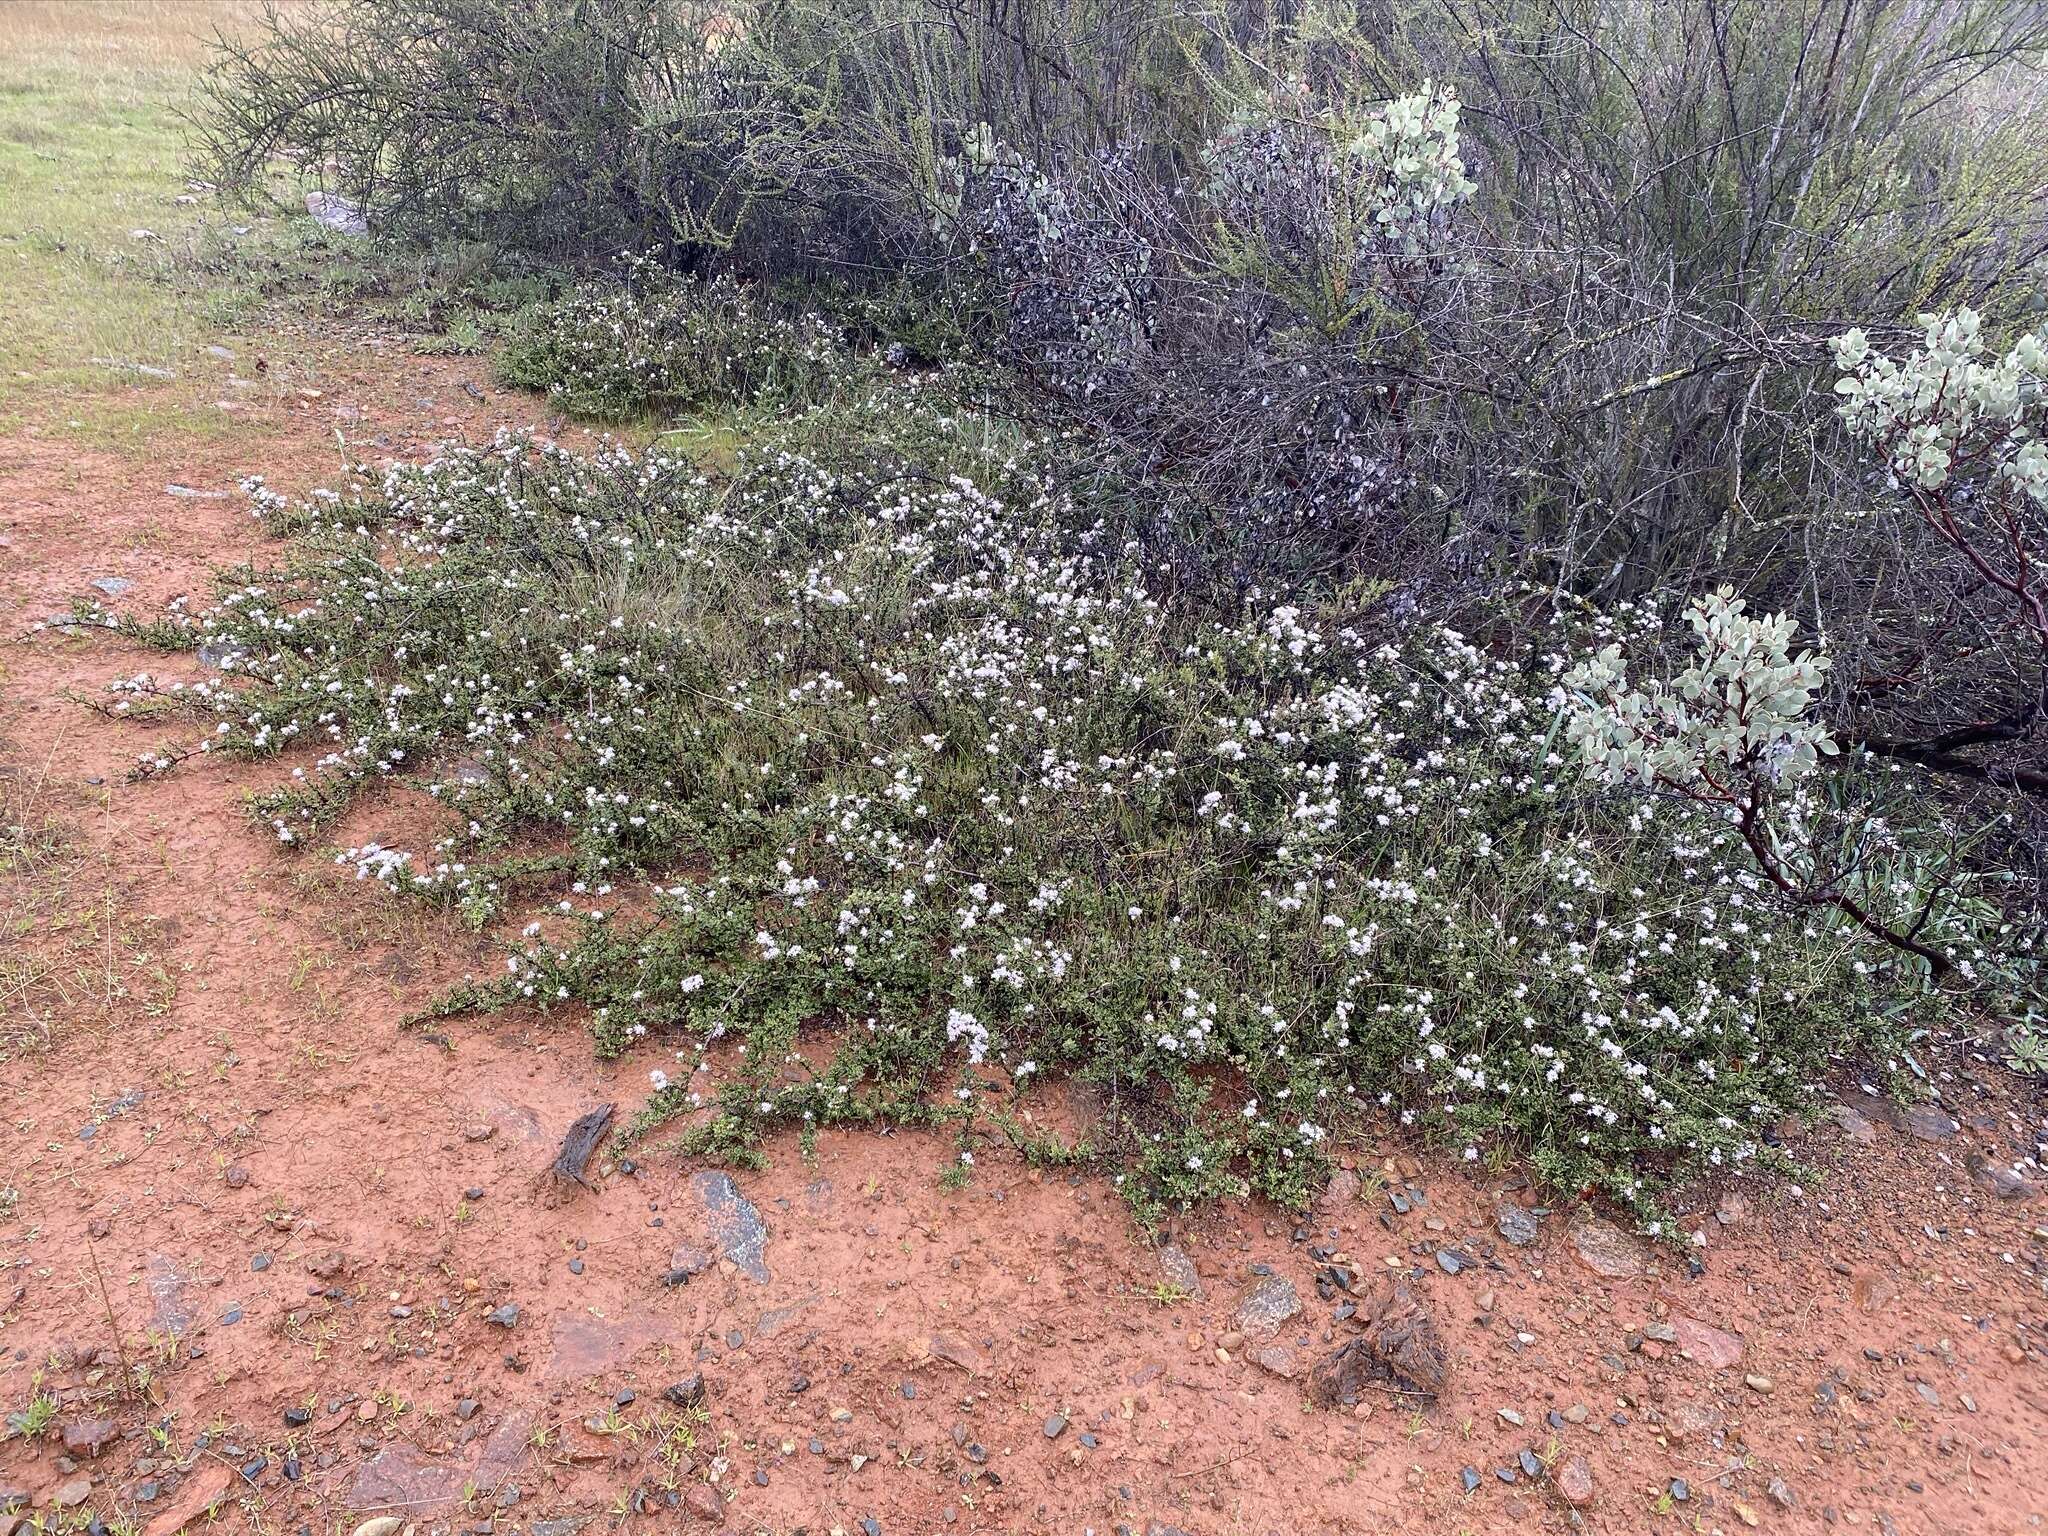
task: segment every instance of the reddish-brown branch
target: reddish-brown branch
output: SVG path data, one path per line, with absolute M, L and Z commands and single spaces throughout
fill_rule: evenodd
M 1828 905 L 1836 908 L 1886 944 L 1925 961 L 1936 980 L 1945 978 L 1953 968 L 1951 960 L 1906 933 L 1901 933 L 1876 918 L 1847 893 L 1837 889 L 1809 888 L 1792 881 L 1782 868 L 1764 836 L 1754 803 L 1737 808 L 1737 827 L 1759 867 L 1781 893 L 1802 905 Z
M 1765 835 L 1758 795 L 1741 792 L 1733 782 L 1723 784 L 1706 766 L 1700 765 L 1697 783 L 1681 783 L 1657 774 L 1654 783 L 1696 803 L 1727 810 L 1759 870 L 1783 896 L 1803 906 L 1832 906 L 1889 947 L 1923 960 L 1936 980 L 1944 979 L 1954 970 L 1953 961 L 1914 937 L 1930 915 L 1924 910 L 1911 932 L 1901 932 L 1883 922 L 1843 890 L 1829 882 L 1812 884 L 1796 880 L 1786 869 Z M 1734 767 L 1755 776 L 1756 763 L 1734 763 Z

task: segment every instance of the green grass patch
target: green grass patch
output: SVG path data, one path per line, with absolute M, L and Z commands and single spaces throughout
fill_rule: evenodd
M 242 26 L 256 8 L 235 0 L 131 0 L 104 5 L 17 0 L 0 8 L 0 432 L 32 426 L 98 447 L 141 451 L 167 433 L 200 443 L 249 429 L 216 401 L 260 398 L 248 359 L 308 320 L 368 314 L 443 351 L 480 352 L 494 344 L 499 317 L 550 292 L 551 280 L 508 270 L 499 258 L 456 241 L 426 252 L 328 232 L 304 213 L 297 170 L 280 161 L 248 204 L 223 205 L 207 187 L 188 182 L 186 121 L 214 31 Z
M 0 421 L 88 419 L 100 397 L 163 397 L 149 427 L 178 422 L 195 383 L 225 371 L 203 349 L 242 314 L 231 296 L 202 296 L 169 280 L 202 235 L 202 204 L 185 183 L 179 111 L 190 102 L 209 26 L 233 21 L 238 8 L 225 4 L 56 5 L 27 1 L 0 9 L 0 332 Z

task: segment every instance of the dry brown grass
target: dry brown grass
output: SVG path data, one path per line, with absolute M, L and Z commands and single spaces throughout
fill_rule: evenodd
M 159 1011 L 171 984 L 151 950 L 147 928 L 134 919 L 127 893 L 111 861 L 83 837 L 82 820 L 94 808 L 86 801 L 65 805 L 66 793 L 51 780 L 55 750 L 40 762 L 20 762 L 11 753 L 0 758 L 0 1062 L 112 1026 L 131 1008 Z
M 114 94 L 126 94 L 138 80 L 189 74 L 203 56 L 207 41 L 217 29 L 232 29 L 262 11 L 258 0 L 7 0 L 0 8 L 0 58 L 55 63 Z

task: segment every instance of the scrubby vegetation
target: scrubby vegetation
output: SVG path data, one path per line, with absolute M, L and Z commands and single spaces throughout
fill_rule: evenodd
M 1868 504 L 1867 473 L 1828 428 L 1828 338 L 1857 323 L 1889 350 L 1926 310 L 1973 307 L 1995 334 L 2030 325 L 2043 302 L 2040 189 L 2048 177 L 2038 66 L 2048 22 L 2036 0 L 1750 3 L 1745 0 L 1492 0 L 1477 8 L 1329 0 L 1278 8 L 1220 0 L 770 0 L 712 7 L 681 0 L 352 0 L 290 15 L 221 61 L 207 124 L 212 175 L 231 185 L 287 145 L 396 238 L 466 234 L 535 254 L 605 266 L 621 251 L 655 251 L 674 269 L 863 286 L 922 272 L 980 300 L 968 328 L 1030 416 L 1058 409 L 1213 547 L 1249 563 L 1295 535 L 1312 566 L 1337 557 L 1482 581 L 1514 567 L 1613 598 L 1737 574 L 1762 597 L 1789 602 L 1819 566 L 1847 573 L 1822 599 L 1831 620 L 1861 610 L 1906 627 L 1954 588 L 1955 562 L 1838 531 Z M 1907 698 L 1883 691 L 1853 704 L 1903 726 Z M 1984 616 L 1966 612 L 1958 640 L 1974 644 Z
M 1481 1158 L 1520 1152 L 1558 1189 L 1602 1191 L 1656 1223 L 1669 1180 L 1772 1154 L 1769 1127 L 1842 1063 L 1904 1076 L 1929 1036 L 2001 1034 L 2029 1062 L 2038 926 L 2048 359 L 2041 342 L 2044 12 L 2032 6 L 1501 0 L 1470 25 L 1453 9 L 853 0 L 698 10 L 678 0 L 343 0 L 221 57 L 207 144 L 217 170 L 250 178 L 288 141 L 396 240 L 466 237 L 593 272 L 512 323 L 500 371 L 584 418 L 739 422 L 737 463 L 507 438 L 293 504 L 257 487 L 258 509 L 295 549 L 277 568 L 226 572 L 210 609 L 124 628 L 224 662 L 218 683 L 123 682 L 116 707 L 203 721 L 204 740 L 151 752 L 145 772 L 199 749 L 287 759 L 291 776 L 256 809 L 285 843 L 328 847 L 354 803 L 411 783 L 441 804 L 438 842 L 339 849 L 345 866 L 507 933 L 506 970 L 441 1007 L 574 1006 L 607 1050 L 661 1050 L 647 1123 L 687 1113 L 694 1148 L 741 1154 L 767 1129 L 884 1120 L 952 1126 L 966 1167 L 984 1139 L 1072 1156 L 1015 1116 L 1042 1077 L 1089 1079 L 1109 1109 L 1104 1155 L 1140 1210 L 1246 1189 L 1302 1200 L 1337 1139 L 1387 1115 Z
M 1481 1149 L 1508 1137 L 1564 1188 L 1598 1184 L 1647 1209 L 1644 1159 L 1696 1168 L 1758 1156 L 1764 1126 L 1799 1103 L 1806 1067 L 1850 1046 L 1896 1050 L 1925 1005 L 1881 1012 L 1895 968 L 1838 913 L 1775 904 L 1734 829 L 1692 809 L 1589 792 L 1557 726 L 1562 660 L 1610 628 L 1570 607 L 1536 624 L 1532 647 L 1486 650 L 1436 624 L 1389 639 L 1284 604 L 1213 617 L 1160 601 L 1129 531 L 1053 485 L 1042 448 L 996 422 L 888 384 L 781 426 L 718 484 L 681 460 L 617 450 L 588 460 L 516 438 L 383 476 L 332 502 L 263 505 L 305 550 L 283 568 L 230 576 L 195 631 L 246 685 L 185 692 L 216 750 L 268 757 L 305 742 L 324 755 L 257 807 L 285 842 L 317 842 L 355 796 L 409 779 L 449 805 L 452 834 L 431 848 L 349 847 L 344 864 L 486 923 L 535 880 L 574 881 L 557 917 L 529 928 L 499 982 L 463 991 L 453 1005 L 585 1004 L 602 1047 L 684 1040 L 657 1111 L 691 1105 L 704 1048 L 730 1034 L 746 1045 L 702 1140 L 728 1150 L 774 1125 L 927 1118 L 981 1132 L 990 1068 L 1018 1087 L 1051 1072 L 1100 1080 L 1131 1120 L 1134 1190 L 1146 1203 L 1253 1187 L 1293 1201 L 1315 1185 L 1330 1132 L 1378 1106 Z M 1914 899 L 1918 838 L 1865 832 L 1856 888 L 1888 908 Z M 1924 936 L 1967 968 L 1984 961 L 1967 900 L 1949 898 Z
M 632 264 L 640 278 L 636 287 L 584 288 L 528 312 L 499 358 L 499 374 L 509 383 L 542 391 L 573 414 L 590 419 L 628 419 L 730 406 L 793 407 L 827 396 L 852 372 L 843 335 L 813 312 L 782 315 L 764 307 L 728 278 L 672 281 L 645 262 Z

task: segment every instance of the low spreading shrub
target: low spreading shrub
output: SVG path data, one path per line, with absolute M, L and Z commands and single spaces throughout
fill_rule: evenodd
M 716 485 L 683 459 L 611 448 L 587 458 L 514 436 L 295 504 L 258 488 L 259 511 L 302 544 L 276 568 L 224 573 L 215 606 L 144 637 L 207 646 L 232 682 L 174 691 L 145 676 L 118 688 L 120 706 L 180 709 L 208 722 L 207 751 L 302 760 L 255 809 L 287 844 L 319 843 L 353 804 L 409 783 L 442 805 L 445 835 L 423 847 L 352 846 L 337 856 L 359 874 L 487 925 L 573 881 L 507 948 L 505 972 L 445 997 L 443 1010 L 528 1006 L 586 1011 L 602 1049 L 660 1048 L 648 1120 L 691 1115 L 690 1147 L 733 1156 L 771 1129 L 889 1121 L 953 1127 L 964 1166 L 987 1139 L 1058 1152 L 1020 1118 L 1040 1080 L 1073 1075 L 1098 1086 L 1109 1117 L 1099 1147 L 1139 1210 L 1249 1189 L 1295 1203 L 1316 1186 L 1333 1144 L 1382 1112 L 1480 1158 L 1520 1150 L 1560 1189 L 1601 1189 L 1655 1221 L 1665 1178 L 1768 1156 L 1766 1132 L 1842 1054 L 1898 1064 L 1909 1033 L 1945 1009 L 1904 958 L 1831 907 L 1776 901 L 1735 828 L 1706 806 L 1603 789 L 1583 776 L 1565 739 L 1567 661 L 1656 628 L 1555 607 L 1537 644 L 1496 653 L 1426 621 L 1399 632 L 1264 598 L 1220 619 L 1163 600 L 1116 516 L 1056 489 L 1056 447 L 893 382 L 789 420 Z M 1981 956 L 1970 891 L 1943 883 L 1921 934 L 1967 968 Z M 1863 824 L 1862 880 L 1890 884 L 1931 851 L 1916 832 Z
M 785 314 L 760 302 L 729 278 L 672 280 L 645 262 L 633 264 L 634 284 L 585 285 L 526 310 L 497 362 L 499 376 L 510 384 L 542 391 L 573 415 L 615 420 L 725 406 L 788 407 L 811 403 L 854 379 L 859 369 L 836 331 L 814 313 Z

